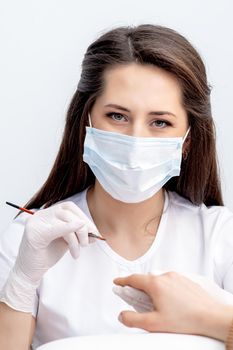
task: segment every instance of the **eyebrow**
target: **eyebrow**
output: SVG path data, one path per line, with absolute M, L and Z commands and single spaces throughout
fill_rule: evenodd
M 169 115 L 175 117 L 177 116 L 173 113 L 168 111 L 152 111 L 148 114 L 151 115 Z M 130 112 L 130 110 L 122 106 L 115 104 L 108 104 L 103 107 L 111 107 L 116 108 L 123 111 L 128 112 Z

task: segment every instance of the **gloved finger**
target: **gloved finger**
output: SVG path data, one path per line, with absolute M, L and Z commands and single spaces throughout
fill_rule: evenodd
M 26 228 L 28 238 L 33 245 L 38 248 L 42 248 L 47 246 L 55 239 L 63 236 L 69 233 L 78 232 L 80 228 L 86 225 L 89 232 L 91 232 L 90 227 L 86 222 L 77 215 L 72 212 L 68 210 L 63 210 L 59 204 L 58 205 L 41 210 L 30 217 L 26 224 L 27 230 Z M 82 237 L 80 237 L 81 242 L 85 245 L 85 235 L 84 238 L 84 243 Z
M 50 249 L 52 253 L 47 255 L 47 262 L 48 268 L 49 268 L 55 264 L 58 260 L 60 260 L 63 255 L 67 252 L 68 248 L 67 242 L 62 238 L 57 238 L 50 243 Z
M 68 210 L 74 214 L 74 215 L 78 216 L 81 220 L 85 222 L 88 228 L 89 232 L 91 232 L 97 235 L 101 235 L 100 234 L 96 226 L 95 225 L 80 208 L 74 203 L 70 201 L 65 202 L 61 203 L 63 209 Z
M 74 232 L 72 233 L 70 233 L 64 236 L 63 237 L 63 238 L 67 243 L 71 254 L 74 259 L 77 259 L 79 257 L 80 253 L 80 249 L 79 242 Z
M 57 218 L 62 221 L 67 223 L 80 221 L 80 222 L 84 224 L 82 225 L 86 224 L 85 220 L 82 219 L 84 218 L 81 218 L 73 213 L 73 212 L 66 209 L 64 210 L 61 206 L 57 206 L 55 213 L 56 217 Z
M 83 226 L 76 231 L 75 230 L 76 234 L 76 235 L 81 246 L 87 246 L 89 242 L 88 235 L 89 229 L 88 231 L 88 227 L 89 226 L 85 225 Z
M 64 237 L 65 235 L 70 234 L 74 232 L 79 230 L 82 226 L 83 228 L 84 223 L 82 222 L 78 219 L 78 220 L 71 222 L 66 222 L 58 220 L 52 225 L 51 225 L 50 229 L 49 234 L 43 236 L 41 239 L 42 240 L 48 244 L 55 239 L 60 237 Z M 76 240 L 77 242 L 77 237 Z
M 123 287 L 119 286 L 114 286 L 113 288 L 113 292 L 120 297 L 126 302 L 130 305 L 134 307 L 136 311 L 141 312 L 151 311 L 154 310 L 154 306 L 152 301 L 150 297 L 147 294 L 140 290 L 127 286 Z

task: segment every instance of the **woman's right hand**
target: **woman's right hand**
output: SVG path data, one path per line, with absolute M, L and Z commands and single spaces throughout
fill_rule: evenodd
M 89 244 L 88 232 L 100 235 L 96 227 L 82 211 L 79 207 L 72 202 L 63 202 L 47 208 L 39 210 L 27 219 L 23 236 L 15 264 L 5 285 L 1 294 L 1 300 L 13 308 L 20 311 L 31 311 L 36 290 L 45 272 L 57 262 L 69 248 L 71 254 L 74 258 L 78 258 L 80 251 L 80 246 L 85 246 Z

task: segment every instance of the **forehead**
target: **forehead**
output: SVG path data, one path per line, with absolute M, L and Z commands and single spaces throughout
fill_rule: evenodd
M 113 102 L 119 102 L 127 104 L 134 103 L 144 105 L 150 107 L 164 107 L 168 108 L 169 106 L 173 107 L 180 106 L 182 101 L 182 93 L 180 85 L 177 79 L 170 73 L 162 69 L 152 65 L 145 65 L 134 63 L 131 64 L 119 66 L 109 69 L 104 73 L 104 87 L 101 99 L 104 101 L 114 100 Z

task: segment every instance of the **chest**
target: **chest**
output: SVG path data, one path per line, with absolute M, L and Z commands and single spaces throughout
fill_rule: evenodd
M 53 268 L 46 273 L 39 290 L 39 300 L 35 341 L 38 346 L 45 342 L 65 337 L 83 335 L 134 332 L 139 330 L 127 328 L 118 321 L 118 315 L 123 310 L 132 309 L 112 292 L 113 279 L 120 276 L 125 276 L 134 273 L 153 273 L 170 270 L 207 275 L 212 278 L 213 268 L 209 244 L 203 239 L 201 234 L 196 233 L 196 228 L 192 228 L 185 238 L 186 233 L 175 226 L 164 234 L 159 233 L 149 249 L 143 256 L 133 261 L 129 261 L 120 256 L 103 242 L 101 246 L 94 244 L 87 248 L 83 248 L 79 259 L 74 261 L 68 252 Z

